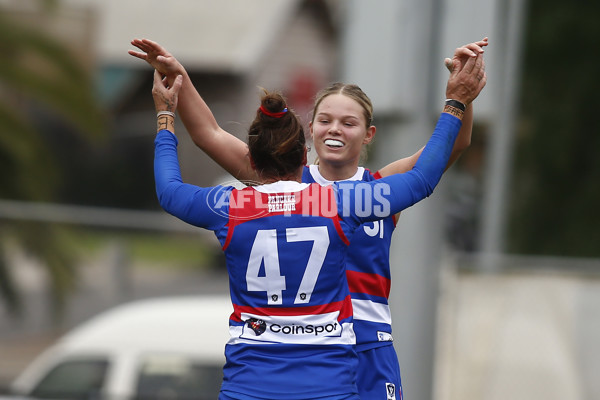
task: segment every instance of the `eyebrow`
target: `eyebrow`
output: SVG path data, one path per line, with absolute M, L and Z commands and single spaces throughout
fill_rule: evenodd
M 350 119 L 359 120 L 360 122 L 360 117 L 350 114 L 345 114 L 347 115 L 342 115 L 340 119 L 344 120 L 345 119 Z M 331 117 L 332 115 L 331 113 L 325 112 L 320 112 L 316 114 L 317 119 L 319 117 Z

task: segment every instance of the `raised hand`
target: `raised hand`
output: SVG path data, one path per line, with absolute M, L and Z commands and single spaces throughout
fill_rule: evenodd
M 169 53 L 166 49 L 154 41 L 147 39 L 134 39 L 130 43 L 141 51 L 129 50 L 128 54 L 145 61 L 164 76 L 167 76 L 170 83 L 178 75 L 182 74 L 185 72 L 183 67 L 174 56 Z
M 457 100 L 466 105 L 470 104 L 479 94 L 487 82 L 487 76 L 485 72 L 485 67 L 483 54 L 479 54 L 475 57 L 469 57 L 465 64 L 462 68 L 454 68 L 448 80 L 446 90 L 446 98 Z
M 483 46 L 484 47 L 488 45 L 488 38 L 486 37 L 482 39 L 482 40 L 464 45 L 455 49 L 455 52 L 452 58 L 445 58 L 444 63 L 447 69 L 451 72 L 456 68 L 463 68 L 465 64 L 469 57 L 475 57 L 479 54 L 483 54 L 484 52 Z
M 155 70 L 154 75 L 154 79 L 152 91 L 156 112 L 163 111 L 175 112 L 178 104 L 178 95 L 182 85 L 182 75 L 177 75 L 174 79 L 172 85 L 169 85 L 166 78 L 162 78 L 161 73 Z

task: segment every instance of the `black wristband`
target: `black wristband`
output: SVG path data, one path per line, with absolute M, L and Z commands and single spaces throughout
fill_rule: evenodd
M 466 105 L 463 103 L 457 100 L 451 99 L 446 99 L 445 101 L 445 105 L 451 106 L 456 108 L 459 109 L 464 112 L 466 109 Z

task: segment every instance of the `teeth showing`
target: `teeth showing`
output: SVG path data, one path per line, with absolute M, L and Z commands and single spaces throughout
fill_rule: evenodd
M 338 147 L 342 147 L 344 145 L 342 141 L 331 139 L 326 139 L 324 143 L 328 146 Z

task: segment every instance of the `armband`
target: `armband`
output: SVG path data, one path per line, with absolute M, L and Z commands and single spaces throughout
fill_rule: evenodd
M 445 105 L 460 109 L 464 113 L 466 109 L 466 105 L 463 103 L 457 100 L 451 99 L 446 99 L 445 101 Z

